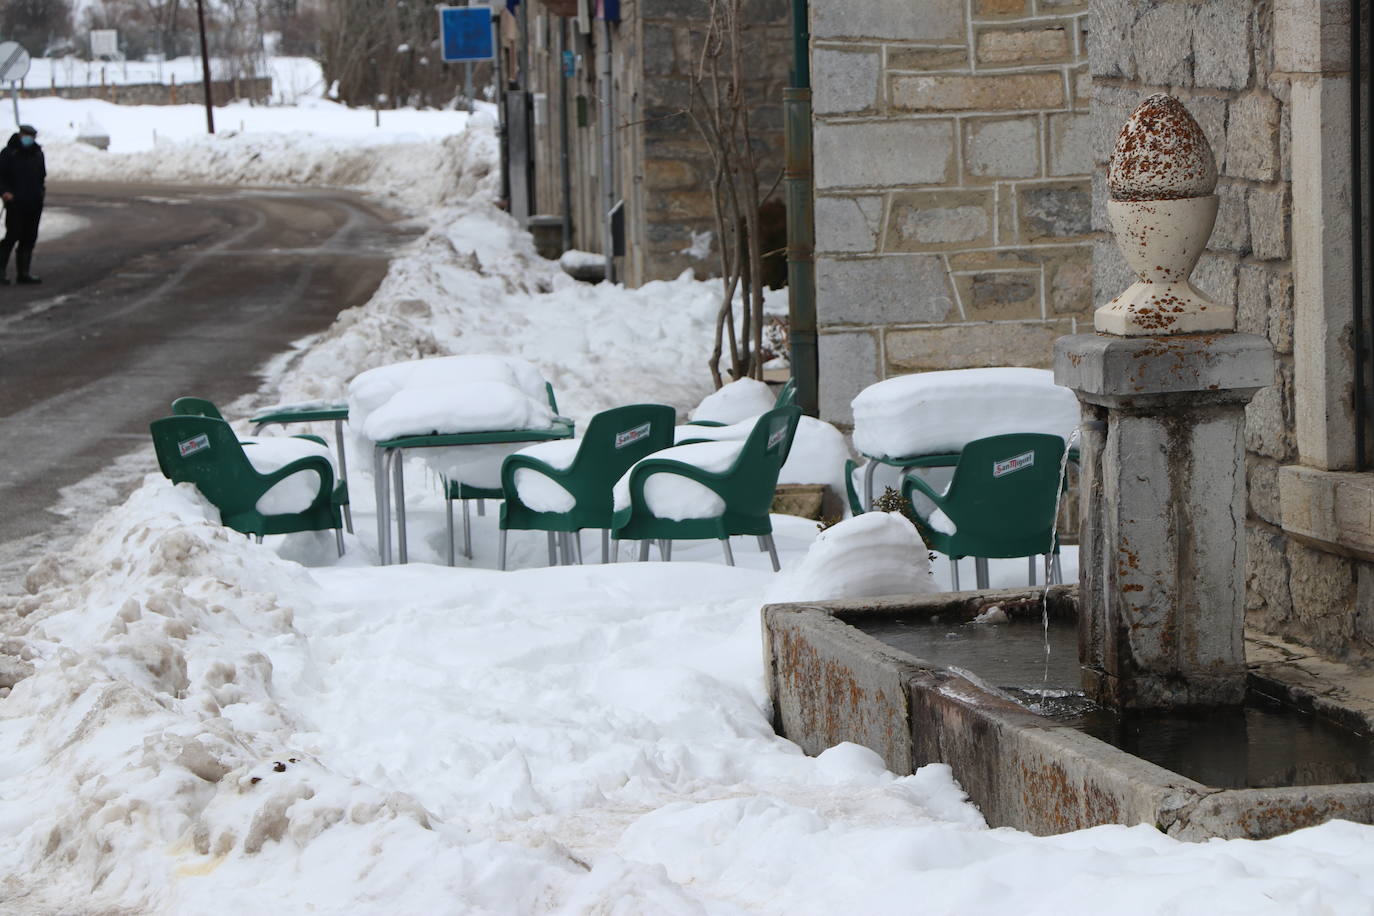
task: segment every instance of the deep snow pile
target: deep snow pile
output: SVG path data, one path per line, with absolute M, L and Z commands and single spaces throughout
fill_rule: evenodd
M 235 105 L 216 109 L 217 134 L 207 135 L 204 109 L 199 106 L 122 106 L 91 99 L 38 98 L 24 101 L 21 117 L 38 127 L 47 158 L 50 184 L 72 179 L 257 186 L 272 185 L 349 187 L 367 191 L 382 201 L 415 213 L 436 206 L 489 198 L 497 182 L 495 120 L 491 106 L 480 106 L 478 112 L 388 112 L 386 130 L 372 127 L 372 114 L 315 98 L 290 107 Z M 92 123 L 110 135 L 110 148 L 104 152 L 75 140 Z
M 215 913 L 308 910 L 331 913 L 908 913 L 1097 913 L 1105 899 L 1120 913 L 1367 913 L 1374 886 L 1374 829 L 1336 822 L 1270 842 L 1177 843 L 1148 828 L 1100 828 L 1046 839 L 985 827 L 941 766 L 896 778 L 867 750 L 844 744 L 812 759 L 772 733 L 761 677 L 757 609 L 774 577 L 762 571 L 683 563 L 577 567 L 506 574 L 425 566 L 307 570 L 223 529 L 195 491 L 154 480 L 102 519 L 75 552 L 42 562 L 30 575 L 31 596 L 0 601 L 8 676 L 31 671 L 0 704 L 0 896 L 7 912 Z

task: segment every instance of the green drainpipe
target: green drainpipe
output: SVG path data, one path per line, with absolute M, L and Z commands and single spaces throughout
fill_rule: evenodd
M 787 213 L 790 352 L 793 377 L 796 381 L 798 402 L 807 415 L 816 416 L 818 412 L 818 362 L 814 267 L 814 223 L 811 101 L 809 55 L 808 0 L 792 0 L 793 54 L 793 85 L 784 89 L 785 141 L 785 180 Z

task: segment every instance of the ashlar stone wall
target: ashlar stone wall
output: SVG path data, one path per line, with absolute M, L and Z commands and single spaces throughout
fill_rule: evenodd
M 640 60 L 625 62 L 643 76 L 630 105 L 637 109 L 626 125 L 638 131 L 637 155 L 627 160 L 627 204 L 633 235 L 627 239 L 627 280 L 635 285 L 655 279 L 671 279 L 690 267 L 700 276 L 719 273 L 719 256 L 711 185 L 714 168 L 709 149 L 685 111 L 691 107 L 693 76 L 700 66 L 702 38 L 709 20 L 710 4 L 705 0 L 640 0 L 638 21 L 622 23 L 622 30 L 638 29 Z M 764 194 L 782 172 L 784 157 L 782 97 L 793 58 L 788 0 L 751 0 L 744 4 L 743 42 L 751 129 Z M 770 228 L 783 231 L 781 243 L 772 238 L 773 248 L 785 244 L 785 231 L 780 223 Z
M 885 377 L 919 371 L 999 365 L 1050 367 L 1054 338 L 1076 331 L 1092 312 L 1091 140 L 1085 38 L 1087 0 L 811 0 L 815 175 L 816 271 L 822 417 L 841 424 L 851 421 L 850 401 L 862 388 Z

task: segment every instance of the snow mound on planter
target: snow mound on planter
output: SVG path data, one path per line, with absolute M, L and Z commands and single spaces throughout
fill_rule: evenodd
M 754 417 L 771 409 L 775 405 L 776 397 L 766 383 L 755 379 L 745 378 L 727 384 L 703 399 L 691 415 L 691 420 L 716 422 L 731 424 Z
M 938 590 L 931 575 L 928 551 L 914 526 L 900 513 L 869 512 L 843 521 L 823 531 L 809 549 L 801 564 L 788 572 L 768 593 L 769 602 L 812 601 L 897 595 L 928 594 Z

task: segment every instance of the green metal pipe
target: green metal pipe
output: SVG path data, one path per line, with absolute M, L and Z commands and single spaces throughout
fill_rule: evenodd
M 784 89 L 785 147 L 785 185 L 787 205 L 789 312 L 789 338 L 792 375 L 796 381 L 798 403 L 807 415 L 818 416 L 818 361 L 814 261 L 814 217 L 811 92 L 809 84 L 808 0 L 792 0 L 792 18 L 794 45 L 793 86 Z

